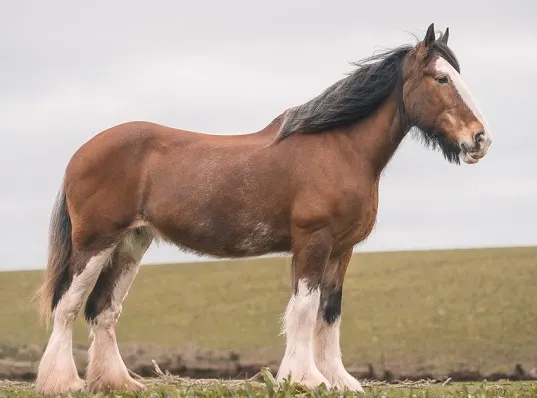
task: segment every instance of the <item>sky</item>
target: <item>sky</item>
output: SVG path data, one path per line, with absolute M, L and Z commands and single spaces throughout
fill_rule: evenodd
M 376 227 L 367 241 L 357 247 L 357 251 L 371 251 L 537 245 L 537 134 L 535 119 L 537 100 L 537 26 L 534 22 L 537 4 L 527 1 L 488 1 L 485 8 L 477 2 L 454 0 L 449 2 L 411 1 L 235 1 L 96 1 L 83 3 L 67 1 L 0 1 L 0 119 L 1 123 L 0 168 L 0 217 L 4 225 L 0 230 L 0 270 L 45 268 L 48 225 L 54 199 L 70 157 L 83 143 L 102 130 L 130 120 L 147 120 L 174 127 L 216 134 L 238 134 L 260 130 L 285 109 L 306 102 L 353 69 L 350 63 L 391 47 L 415 42 L 414 34 L 421 38 L 432 21 L 438 31 L 450 27 L 449 44 L 461 63 L 461 74 L 488 120 L 493 140 L 488 155 L 476 165 L 450 165 L 440 155 L 408 136 L 381 178 L 379 209 Z M 189 261 L 199 259 L 167 244 L 151 247 L 142 263 Z

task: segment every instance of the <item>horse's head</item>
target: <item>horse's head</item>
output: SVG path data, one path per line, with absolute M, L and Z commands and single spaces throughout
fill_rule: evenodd
M 488 131 L 486 122 L 461 77 L 458 61 L 447 45 L 449 29 L 437 39 L 435 37 L 434 24 L 430 24 L 423 41 L 410 51 L 404 65 L 403 76 L 403 98 L 405 110 L 409 123 L 420 129 L 426 143 L 441 149 L 448 160 L 459 163 L 459 158 L 470 165 L 476 163 L 485 156 L 492 141 Z

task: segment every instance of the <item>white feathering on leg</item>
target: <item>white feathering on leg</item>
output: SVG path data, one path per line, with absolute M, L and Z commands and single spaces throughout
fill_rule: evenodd
M 36 383 L 36 389 L 45 394 L 60 394 L 72 390 L 79 390 L 83 388 L 84 382 L 78 375 L 72 352 L 72 332 L 73 324 L 87 295 L 95 284 L 100 273 L 109 260 L 113 247 L 94 256 L 89 260 L 81 273 L 73 277 L 71 284 L 58 303 L 54 312 L 54 326 L 46 349 L 40 361 Z
M 319 308 L 320 296 L 320 291 L 318 287 L 313 289 L 309 288 L 306 280 L 299 280 L 298 285 L 297 292 L 291 297 L 286 310 L 283 321 L 283 329 L 286 339 L 286 351 L 278 372 L 277 379 L 280 380 L 290 378 L 291 381 L 300 383 L 309 388 L 316 387 L 323 383 L 328 387 L 330 387 L 328 380 L 320 373 L 315 364 L 313 342 L 315 325 Z
M 315 340 L 315 355 L 316 363 L 320 371 L 329 381 L 332 385 L 341 389 L 346 387 L 351 390 L 357 392 L 364 392 L 360 382 L 347 372 L 342 362 L 342 356 L 340 346 L 340 329 L 341 317 L 338 317 L 335 322 L 330 325 L 323 319 L 322 315 L 319 315 L 316 331 Z
M 142 390 L 146 387 L 132 378 L 120 354 L 114 329 L 122 310 L 122 304 L 138 272 L 140 260 L 152 241 L 148 236 L 137 237 L 132 231 L 123 240 L 119 248 L 121 254 L 129 256 L 132 260 L 127 263 L 125 269 L 118 278 L 113 289 L 110 305 L 97 315 L 91 323 L 91 333 L 93 340 L 89 350 L 89 358 L 87 376 L 88 388 L 93 391 L 105 391 L 110 388 L 133 390 Z

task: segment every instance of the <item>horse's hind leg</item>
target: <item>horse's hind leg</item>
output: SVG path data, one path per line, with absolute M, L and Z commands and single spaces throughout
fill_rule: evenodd
M 86 376 L 88 389 L 93 392 L 104 392 L 115 389 L 140 390 L 145 388 L 142 384 L 131 378 L 119 352 L 114 329 L 122 309 L 122 304 L 138 271 L 140 261 L 151 243 L 153 237 L 149 229 L 142 228 L 129 231 L 113 253 L 112 264 L 100 276 L 87 301 L 85 312 L 86 318 L 90 326 L 93 339 L 89 352 L 89 359 Z
M 340 347 L 340 330 L 341 316 L 342 290 L 344 278 L 348 264 L 352 255 L 352 249 L 348 251 L 339 256 L 332 257 L 328 262 L 321 289 L 320 306 L 317 321 L 314 344 L 315 348 L 315 358 L 316 364 L 321 373 L 327 378 L 332 385 L 342 389 L 346 387 L 352 391 L 363 392 L 360 382 L 347 372 L 342 362 L 342 357 Z
M 73 276 L 70 284 L 59 300 L 54 310 L 54 323 L 51 335 L 45 351 L 40 361 L 36 383 L 36 387 L 38 391 L 47 395 L 54 395 L 64 393 L 70 390 L 79 390 L 83 388 L 84 384 L 83 380 L 79 378 L 72 352 L 72 334 L 73 324 L 80 310 L 87 295 L 95 284 L 100 273 L 110 258 L 113 247 L 106 249 L 87 249 L 73 248 L 69 266 L 70 272 Z

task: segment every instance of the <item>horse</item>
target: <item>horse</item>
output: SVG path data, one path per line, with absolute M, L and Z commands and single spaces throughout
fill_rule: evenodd
M 43 317 L 53 320 L 52 332 L 38 367 L 36 390 L 42 394 L 56 394 L 84 389 L 100 393 L 111 389 L 144 390 L 145 386 L 131 377 L 117 347 L 115 327 L 122 310 L 122 304 L 137 274 L 143 255 L 154 240 L 161 239 L 189 251 L 217 258 L 240 258 L 281 253 L 292 256 L 290 298 L 281 320 L 286 349 L 275 378 L 280 382 L 287 380 L 311 389 L 323 384 L 336 390 L 364 391 L 359 381 L 344 368 L 340 346 L 340 329 L 344 278 L 354 247 L 368 237 L 376 222 L 380 175 L 405 137 L 412 131 L 431 149 L 440 151 L 450 164 L 475 164 L 485 156 L 492 141 L 485 119 L 461 77 L 459 61 L 448 45 L 449 28 L 438 34 L 431 23 L 422 40 L 381 52 L 353 64 L 354 70 L 307 102 L 287 109 L 260 130 L 246 134 L 218 135 L 177 129 L 146 121 L 131 121 L 103 130 L 81 146 L 68 161 L 51 215 L 47 264 L 43 282 L 35 294 Z M 84 380 L 79 377 L 72 355 L 72 325 L 85 302 L 84 313 L 92 337 Z

